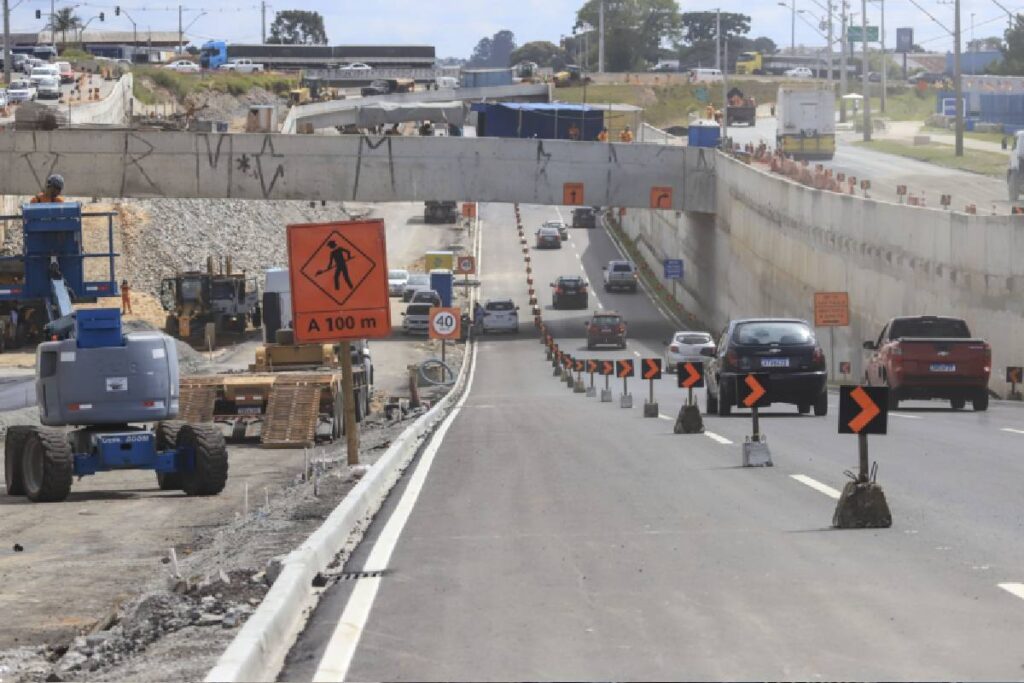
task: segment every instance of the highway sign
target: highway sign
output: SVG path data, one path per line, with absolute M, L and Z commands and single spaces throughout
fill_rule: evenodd
M 847 37 L 849 42 L 862 42 L 863 30 L 861 26 L 852 25 L 847 27 Z M 867 26 L 867 42 L 879 42 L 879 26 Z
M 666 279 L 683 279 L 684 275 L 684 265 L 682 259 L 663 259 L 664 277 Z
M 704 363 L 681 362 L 677 364 L 677 383 L 679 388 L 698 388 L 704 386 Z
M 657 186 L 651 188 L 650 195 L 650 208 L 664 210 L 672 208 L 673 192 L 672 187 L 661 187 Z
M 642 360 L 642 379 L 647 380 L 651 380 L 660 379 L 662 375 L 662 360 L 657 358 L 646 358 Z
M 454 274 L 461 275 L 475 274 L 475 256 L 458 256 L 455 261 Z
M 585 194 L 584 184 L 577 182 L 567 182 L 563 184 L 563 205 L 583 205 Z
M 840 389 L 838 428 L 839 434 L 876 434 L 883 435 L 887 433 L 888 395 L 890 390 L 886 387 L 878 387 L 843 385 Z
M 451 340 L 459 338 L 461 330 L 461 314 L 459 308 L 441 307 L 431 307 L 428 316 L 429 337 L 432 339 L 444 339 Z
M 768 374 L 749 374 L 736 377 L 737 386 L 737 406 L 749 408 L 766 406 L 770 404 Z
M 900 53 L 909 53 L 913 51 L 914 29 L 912 28 L 896 28 L 896 47 L 895 52 Z
M 1019 384 L 1024 383 L 1024 370 L 1021 366 L 1006 367 L 1006 383 Z
M 627 378 L 633 376 L 635 371 L 633 359 L 627 359 L 625 360 L 621 360 L 615 361 L 616 371 L 616 376 L 620 378 Z
M 603 376 L 610 376 L 614 374 L 615 370 L 615 362 L 606 360 L 600 362 L 600 366 L 599 373 Z
M 842 327 L 849 326 L 849 297 L 847 292 L 815 292 L 814 297 L 814 305 L 815 327 Z
M 390 301 L 388 292 L 385 229 L 383 221 L 379 220 L 287 225 L 287 243 L 295 342 L 300 343 L 325 342 L 363 338 L 386 337 L 391 334 Z
M 573 357 L 568 354 L 563 354 L 563 363 L 565 367 L 571 369 L 573 365 L 574 361 Z

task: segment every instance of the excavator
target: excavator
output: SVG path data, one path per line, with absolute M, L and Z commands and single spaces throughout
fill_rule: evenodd
M 580 67 L 576 65 L 567 65 L 564 70 L 554 74 L 553 78 L 553 82 L 556 88 L 589 85 L 592 81 L 591 77 L 583 75 Z

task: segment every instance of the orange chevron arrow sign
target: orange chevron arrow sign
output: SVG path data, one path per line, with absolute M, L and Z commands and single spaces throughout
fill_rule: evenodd
M 849 386 L 845 385 L 840 387 L 839 424 L 839 434 L 887 434 L 888 387 Z
M 1019 384 L 1024 383 L 1024 372 L 1020 366 L 1012 367 L 1006 367 L 1006 382 L 1013 384 Z
M 586 371 L 591 374 L 597 373 L 599 366 L 597 360 L 593 359 L 589 359 L 585 362 L 587 363 L 587 367 Z
M 574 364 L 574 370 L 578 373 L 583 372 L 585 367 L 585 361 L 582 359 L 575 359 Z
M 703 364 L 695 364 L 691 362 L 682 362 L 677 364 L 677 380 L 679 388 L 698 388 L 704 386 Z
M 632 359 L 627 359 L 625 360 L 620 360 L 616 361 L 616 375 L 620 378 L 627 378 L 634 375 L 634 363 Z
M 737 377 L 737 397 L 739 406 L 749 408 L 765 406 L 770 405 L 768 386 L 768 378 L 765 374 L 760 375 L 748 374 L 748 375 Z
M 614 374 L 615 368 L 615 364 L 613 361 L 609 361 L 601 361 L 600 374 L 603 376 L 610 376 Z
M 662 363 L 661 359 L 653 358 L 646 358 L 642 360 L 642 378 L 646 380 L 651 380 L 660 379 L 662 375 Z

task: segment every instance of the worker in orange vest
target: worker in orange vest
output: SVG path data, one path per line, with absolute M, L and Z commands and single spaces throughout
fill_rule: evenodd
M 580 130 L 575 123 L 570 123 L 568 130 L 568 137 L 570 140 L 577 141 L 580 139 Z
M 607 128 L 602 128 L 602 129 L 597 136 L 597 141 L 602 142 L 608 142 L 608 132 Z
M 64 200 L 60 193 L 64 190 L 64 181 L 61 175 L 53 174 L 47 178 L 44 191 L 37 194 L 31 201 L 31 203 L 62 203 Z
M 627 124 L 620 134 L 620 142 L 631 143 L 634 139 L 633 134 L 629 126 Z
M 126 313 L 130 314 L 132 313 L 131 296 L 131 289 L 126 279 L 121 281 L 122 314 Z

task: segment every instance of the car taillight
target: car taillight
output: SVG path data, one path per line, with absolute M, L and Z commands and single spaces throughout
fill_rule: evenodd
M 626 330 L 625 325 L 620 323 L 617 327 L 617 331 L 620 333 L 625 333 Z
M 679 351 L 679 347 L 676 345 L 671 345 L 670 347 L 670 351 L 674 353 L 678 353 Z
M 556 294 L 563 294 L 563 290 L 561 287 L 557 287 L 555 291 Z
M 825 366 L 825 356 L 822 349 L 819 347 L 815 347 L 812 358 L 812 366 L 818 369 L 823 369 Z
M 724 364 L 726 368 L 736 368 L 738 365 L 738 356 L 734 350 L 729 350 L 726 355 Z

